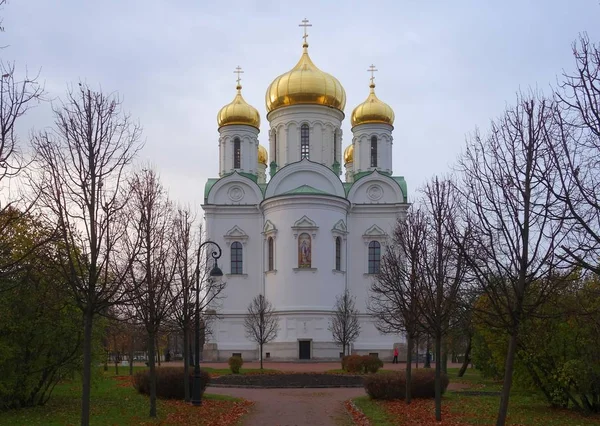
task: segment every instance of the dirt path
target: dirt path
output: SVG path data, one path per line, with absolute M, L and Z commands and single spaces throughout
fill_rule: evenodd
M 352 422 L 343 405 L 343 401 L 366 394 L 363 388 L 294 389 L 258 389 L 226 388 L 208 387 L 207 393 L 227 395 L 238 397 L 253 401 L 255 405 L 250 413 L 243 422 L 243 426 L 344 426 L 351 425 Z

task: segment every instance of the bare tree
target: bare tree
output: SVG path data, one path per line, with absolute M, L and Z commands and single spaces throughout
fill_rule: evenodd
M 175 302 L 179 295 L 174 284 L 177 263 L 175 245 L 173 235 L 173 207 L 155 171 L 147 168 L 134 174 L 130 181 L 130 198 L 127 208 L 130 217 L 129 226 L 130 241 L 129 250 L 135 259 L 133 266 L 130 270 L 131 302 L 135 312 L 135 317 L 144 325 L 147 335 L 150 382 L 150 417 L 156 417 L 156 342 L 161 326 L 171 313 Z
M 423 203 L 426 224 L 424 236 L 425 248 L 421 253 L 422 275 L 418 283 L 420 301 L 418 305 L 421 324 L 425 331 L 435 339 L 435 406 L 436 420 L 441 421 L 441 394 L 442 348 L 443 340 L 451 327 L 451 323 L 457 309 L 459 292 L 463 284 L 467 270 L 463 255 L 457 248 L 449 230 L 457 231 L 457 212 L 456 200 L 452 183 L 448 180 L 441 180 L 435 177 L 423 189 L 424 198 Z M 466 229 L 457 232 L 457 241 L 464 243 L 468 240 L 469 236 Z
M 217 310 L 226 282 L 221 280 L 208 279 L 209 271 L 205 255 L 198 253 L 199 248 L 203 242 L 202 226 L 195 226 L 196 216 L 187 208 L 178 208 L 174 220 L 175 250 L 177 254 L 177 278 L 176 283 L 180 295 L 175 302 L 173 314 L 173 320 L 183 335 L 184 345 L 183 355 L 184 361 L 184 393 L 186 401 L 190 401 L 189 373 L 190 355 L 190 339 L 192 332 L 195 307 L 196 285 L 200 285 L 199 292 L 200 296 L 199 307 L 201 316 L 200 323 L 201 327 L 200 335 L 205 337 L 210 332 L 209 326 L 214 315 L 207 310 L 213 311 Z M 202 348 L 203 342 L 193 342 Z M 201 264 L 196 264 L 199 258 Z
M 121 244 L 126 234 L 120 218 L 126 200 L 119 196 L 126 169 L 141 146 L 140 141 L 140 128 L 131 122 L 129 116 L 121 112 L 121 101 L 114 95 L 108 95 L 92 90 L 81 82 L 77 88 L 68 92 L 66 100 L 54 108 L 55 122 L 53 129 L 34 135 L 32 142 L 38 158 L 39 175 L 32 176 L 31 182 L 39 196 L 40 203 L 45 210 L 44 216 L 56 225 L 62 242 L 62 272 L 83 315 L 84 325 L 84 355 L 82 392 L 81 425 L 89 425 L 92 351 L 92 331 L 94 319 L 98 314 L 104 314 L 110 306 L 122 300 L 125 281 L 128 277 L 132 259 L 122 257 Z
M 259 345 L 260 361 L 260 368 L 263 369 L 263 348 L 264 344 L 268 343 L 275 339 L 278 333 L 279 319 L 276 314 L 274 306 L 261 294 L 254 298 L 248 307 L 248 311 L 244 320 L 244 326 L 247 337 Z
M 598 260 L 600 251 L 600 179 L 600 45 L 591 43 L 584 33 L 572 47 L 577 69 L 573 74 L 563 73 L 563 79 L 555 93 L 556 103 L 553 116 L 558 127 L 547 137 L 551 143 L 551 154 L 556 167 L 557 182 L 550 178 L 547 183 L 548 187 L 562 204 L 566 205 L 568 213 L 567 220 L 574 225 L 570 237 L 570 244 L 563 245 L 568 261 L 600 275 L 600 266 Z M 559 209 L 559 214 L 565 213 Z
M 332 334 L 333 340 L 342 346 L 343 350 L 343 355 L 346 355 L 346 350 L 349 349 L 350 344 L 356 340 L 360 334 L 361 328 L 358 317 L 359 312 L 355 306 L 355 298 L 350 293 L 348 289 L 345 289 L 344 293 L 336 298 L 335 309 L 328 328 Z
M 23 204 L 20 196 L 15 197 L 11 184 L 27 164 L 20 146 L 15 123 L 24 115 L 44 98 L 44 88 L 37 83 L 38 76 L 29 77 L 26 73 L 22 80 L 15 77 L 15 64 L 0 62 L 0 193 L 4 194 L 0 199 L 0 213 L 4 219 L 0 224 L 0 236 L 7 235 L 14 222 L 27 215 L 30 211 L 34 203 Z M 7 257 L 0 264 L 0 277 L 17 271 L 20 265 L 27 256 L 41 244 L 45 244 L 46 240 L 40 240 L 37 245 L 17 256 Z M 6 244 L 5 238 L 0 238 L 0 251 Z M 0 0 L 0 5 L 4 4 Z
M 368 310 L 376 319 L 376 327 L 383 333 L 405 333 L 407 341 L 406 387 L 406 403 L 411 404 L 411 385 L 412 355 L 414 343 L 420 330 L 420 319 L 418 307 L 419 296 L 418 291 L 422 272 L 421 257 L 425 248 L 426 221 L 423 212 L 413 207 L 407 214 L 406 219 L 399 219 L 394 229 L 392 239 L 382 260 L 379 273 L 371 284 Z
M 546 279 L 555 273 L 558 264 L 557 249 L 565 240 L 564 214 L 560 214 L 561 204 L 555 201 L 552 192 L 548 187 L 556 185 L 557 170 L 549 155 L 550 144 L 548 138 L 552 133 L 552 102 L 533 93 L 528 95 L 519 94 L 516 106 L 507 109 L 503 116 L 492 124 L 489 134 L 485 137 L 477 133 L 469 141 L 465 152 L 460 159 L 458 168 L 462 176 L 458 189 L 461 194 L 461 208 L 465 219 L 472 231 L 468 244 L 455 240 L 490 307 L 487 315 L 509 335 L 502 395 L 496 425 L 505 425 L 520 327 L 523 321 L 536 313 L 544 300 L 556 290 L 553 284 L 562 280 Z

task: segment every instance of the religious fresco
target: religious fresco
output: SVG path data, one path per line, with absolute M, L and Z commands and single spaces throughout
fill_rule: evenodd
M 306 233 L 303 233 L 298 236 L 298 268 L 311 268 L 311 239 L 310 235 Z

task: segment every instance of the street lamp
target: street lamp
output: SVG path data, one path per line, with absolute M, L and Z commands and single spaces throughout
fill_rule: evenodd
M 197 406 L 201 405 L 201 382 L 199 358 L 200 354 L 199 342 L 200 340 L 200 306 L 199 302 L 200 284 L 200 253 L 203 246 L 208 244 L 212 244 L 216 247 L 218 251 L 214 251 L 210 254 L 214 260 L 214 266 L 209 273 L 210 279 L 219 279 L 224 275 L 217 263 L 217 259 L 221 257 L 222 252 L 220 246 L 215 242 L 208 240 L 203 243 L 198 247 L 196 273 L 196 286 L 195 323 L 195 361 L 193 386 L 192 405 Z

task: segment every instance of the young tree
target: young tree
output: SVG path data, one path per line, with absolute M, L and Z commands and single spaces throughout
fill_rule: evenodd
M 130 219 L 129 225 L 130 243 L 127 248 L 135 260 L 133 266 L 130 270 L 131 301 L 137 320 L 144 325 L 147 335 L 149 372 L 150 378 L 150 417 L 156 417 L 156 354 L 158 334 L 163 323 L 172 312 L 173 306 L 179 295 L 173 283 L 177 265 L 173 234 L 173 207 L 155 171 L 151 169 L 144 169 L 135 173 L 130 180 L 128 211 Z
M 344 293 L 336 298 L 335 310 L 332 317 L 328 328 L 332 334 L 333 340 L 342 346 L 343 350 L 343 355 L 346 355 L 346 350 L 349 349 L 349 345 L 357 339 L 360 334 L 361 328 L 358 317 L 359 312 L 355 306 L 355 298 L 350 293 L 348 289 L 345 289 Z
M 226 284 L 224 280 L 208 279 L 209 267 L 206 261 L 206 257 L 203 252 L 198 253 L 199 248 L 203 242 L 202 226 L 198 226 L 195 231 L 195 215 L 187 208 L 179 208 L 174 219 L 175 250 L 177 255 L 177 270 L 176 283 L 180 296 L 175 300 L 173 315 L 173 321 L 181 331 L 183 335 L 184 381 L 184 389 L 185 401 L 190 401 L 189 370 L 191 353 L 190 348 L 190 339 L 193 329 L 193 320 L 195 312 L 196 285 L 199 285 L 199 308 L 201 315 L 200 323 L 201 327 L 201 337 L 209 333 L 209 324 L 214 316 L 207 311 L 209 307 L 213 310 L 217 309 Z M 203 341 L 193 344 L 203 346 Z M 200 264 L 196 264 L 199 258 Z
M 406 333 L 407 345 L 406 384 L 406 403 L 411 404 L 411 388 L 412 354 L 415 341 L 420 330 L 420 319 L 418 307 L 419 298 L 418 291 L 422 273 L 420 260 L 425 248 L 425 243 L 424 239 L 426 228 L 425 216 L 421 210 L 413 208 L 407 213 L 406 219 L 399 219 L 395 227 L 391 241 L 381 263 L 380 272 L 372 283 L 370 290 L 369 311 L 376 319 L 376 327 L 383 333 Z
M 274 306 L 261 294 L 254 298 L 248 307 L 248 311 L 244 320 L 244 326 L 247 337 L 259 345 L 260 359 L 260 368 L 263 369 L 263 346 L 276 338 L 279 324 L 279 319 L 276 314 Z
M 457 209 L 455 196 L 452 183 L 448 180 L 441 180 L 436 177 L 423 188 L 424 197 L 423 204 L 426 220 L 426 225 L 424 235 L 425 250 L 421 252 L 422 272 L 422 279 L 418 281 L 419 305 L 419 312 L 424 330 L 434 338 L 435 344 L 435 404 L 436 420 L 441 421 L 441 394 L 442 348 L 443 340 L 451 327 L 451 322 L 457 310 L 459 292 L 464 282 L 467 270 L 463 255 L 457 248 L 450 234 L 450 230 L 456 233 L 456 240 L 466 245 L 470 236 L 467 228 L 459 230 L 457 224 Z
M 505 425 L 512 380 L 513 370 L 521 324 L 525 319 L 534 315 L 543 301 L 556 290 L 556 280 L 546 279 L 554 274 L 558 265 L 557 250 L 565 240 L 564 214 L 560 213 L 561 205 L 555 201 L 552 192 L 548 187 L 556 185 L 557 169 L 549 157 L 550 146 L 548 137 L 553 134 L 552 122 L 553 103 L 535 94 L 525 95 L 519 94 L 516 107 L 509 107 L 502 117 L 493 123 L 487 137 L 476 133 L 467 144 L 467 149 L 460 159 L 458 168 L 462 178 L 456 190 L 460 191 L 462 216 L 472 231 L 468 244 L 453 238 L 464 256 L 490 308 L 487 313 L 497 326 L 506 330 L 509 336 L 501 401 L 497 421 L 498 426 Z
M 125 231 L 119 218 L 127 200 L 119 196 L 126 170 L 132 159 L 141 147 L 139 126 L 132 123 L 128 115 L 121 113 L 121 101 L 114 95 L 108 95 L 92 90 L 81 82 L 77 88 L 68 92 L 66 100 L 54 109 L 55 121 L 54 128 L 35 135 L 32 140 L 39 167 L 39 175 L 33 176 L 31 182 L 39 196 L 46 217 L 57 227 L 61 240 L 62 274 L 83 314 L 84 330 L 84 357 L 82 391 L 81 424 L 85 426 L 89 425 L 92 357 L 92 330 L 95 317 L 106 312 L 109 306 L 119 302 L 124 296 L 124 283 L 128 277 L 132 259 L 121 258 L 122 252 L 119 248 L 125 236 Z

